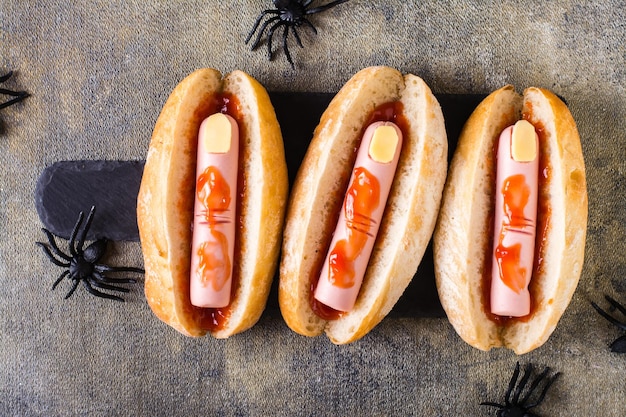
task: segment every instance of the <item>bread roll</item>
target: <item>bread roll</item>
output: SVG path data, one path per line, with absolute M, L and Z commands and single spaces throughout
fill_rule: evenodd
M 461 338 L 474 347 L 484 350 L 500 346 L 512 349 L 518 354 L 526 353 L 542 345 L 554 330 L 575 291 L 583 265 L 587 218 L 587 196 L 584 163 L 579 135 L 574 121 L 565 104 L 554 93 L 538 88 L 528 88 L 521 97 L 512 86 L 506 86 L 489 95 L 475 110 L 464 126 L 449 171 L 434 239 L 435 274 L 440 300 L 451 323 Z M 521 319 L 494 317 L 489 311 L 490 253 L 492 242 L 495 184 L 495 144 L 500 132 L 523 117 L 533 124 L 539 135 L 540 163 L 539 205 L 534 270 L 530 286 L 532 309 L 529 316 Z
M 278 260 L 282 227 L 288 191 L 287 171 L 281 132 L 267 92 L 255 79 L 240 71 L 235 71 L 223 77 L 218 71 L 211 69 L 200 69 L 187 76 L 174 90 L 165 104 L 157 121 L 149 148 L 138 198 L 137 216 L 145 266 L 145 291 L 147 300 L 154 313 L 163 321 L 187 336 L 202 336 L 210 330 L 214 337 L 223 338 L 244 331 L 256 323 L 264 309 Z M 189 284 L 197 140 L 199 126 L 203 119 L 217 111 L 220 96 L 234 97 L 238 103 L 237 118 L 240 134 L 239 226 L 236 235 L 236 254 L 233 274 L 236 278 L 235 288 L 223 325 L 216 329 L 209 325 L 211 310 L 194 307 L 190 304 Z
M 447 161 L 447 140 L 443 117 L 439 103 L 423 80 L 410 74 L 404 76 L 396 70 L 388 67 L 369 67 L 354 75 L 337 94 L 323 114 L 299 171 L 291 193 L 283 240 L 279 290 L 279 303 L 282 314 L 289 327 L 297 333 L 308 336 L 317 336 L 325 331 L 332 342 L 338 344 L 348 343 L 363 337 L 387 315 L 402 294 L 414 275 L 433 232 L 446 175 Z M 402 151 L 380 228 L 355 307 L 338 320 L 325 321 L 311 309 L 311 283 L 320 272 L 338 216 L 354 162 L 355 152 L 370 116 L 378 106 L 395 101 L 401 102 L 407 124 Z

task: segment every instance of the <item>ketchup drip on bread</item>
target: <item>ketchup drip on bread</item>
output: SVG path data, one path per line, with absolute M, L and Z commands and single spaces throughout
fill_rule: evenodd
M 407 123 L 402 113 L 402 104 L 398 102 L 390 102 L 377 107 L 368 118 L 360 135 L 361 141 L 355 149 L 353 172 L 345 193 L 345 199 L 340 211 L 335 216 L 338 220 L 333 239 L 321 266 L 315 269 L 316 273 L 311 277 L 310 296 L 311 307 L 315 314 L 326 320 L 334 320 L 340 318 L 354 306 L 374 243 L 398 161 L 403 139 L 406 134 Z M 384 179 L 381 187 L 380 176 Z M 385 143 L 377 148 L 376 144 Z
M 239 231 L 242 226 L 240 204 L 241 196 L 244 191 L 243 178 L 239 169 L 236 184 L 228 184 L 222 177 L 220 182 L 221 173 L 213 176 L 213 187 L 210 192 L 202 191 L 205 178 L 198 177 L 196 186 L 200 186 L 199 197 L 205 194 L 205 202 L 215 210 L 224 204 L 224 200 L 230 198 L 231 187 L 235 188 L 234 193 L 237 197 L 234 205 L 236 214 L 234 219 L 235 225 L 234 253 L 237 253 Z M 226 239 L 221 232 L 211 231 L 212 235 L 219 234 L 219 239 L 213 239 L 217 244 L 201 246 L 209 251 L 200 251 L 195 254 L 199 255 L 201 268 L 205 270 L 211 266 L 218 270 L 224 269 L 233 270 L 229 275 L 230 293 L 228 297 L 231 301 L 239 284 L 236 265 L 238 259 L 233 259 L 225 252 Z M 230 94 L 223 93 L 216 96 L 206 110 L 205 118 L 218 113 L 227 115 L 233 118 L 237 125 L 241 125 L 242 119 L 237 98 Z M 199 314 L 202 327 L 207 330 L 214 331 L 222 329 L 230 314 L 230 303 L 224 307 L 214 308 L 199 307 L 192 304 L 193 309 Z M 220 279 L 215 279 L 207 284 L 217 290 L 221 289 L 227 281 L 221 273 Z M 210 207 L 207 207 L 206 217 L 205 221 L 209 223 L 216 223 L 218 218 L 208 213 Z M 243 129 L 239 129 L 239 140 L 236 145 L 241 149 L 241 143 L 246 139 L 242 137 Z M 239 160 L 241 160 L 241 153 L 237 151 Z M 219 265 L 225 262 L 229 265 Z M 205 172 L 211 170 L 210 166 Z

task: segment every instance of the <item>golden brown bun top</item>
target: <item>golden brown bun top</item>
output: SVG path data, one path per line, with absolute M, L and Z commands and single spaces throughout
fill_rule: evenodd
M 149 149 L 138 199 L 138 221 L 146 272 L 145 292 L 149 305 L 158 317 L 182 333 L 191 336 L 200 336 L 206 333 L 200 321 L 204 312 L 191 306 L 189 295 L 189 276 L 194 194 L 197 135 L 200 123 L 213 111 L 212 104 L 217 95 L 223 92 L 235 95 L 240 105 L 240 170 L 244 170 L 244 188 L 241 208 L 244 226 L 237 231 L 238 246 L 244 255 L 235 260 L 235 271 L 239 280 L 231 315 L 224 329 L 216 333 L 216 337 L 224 337 L 245 330 L 256 322 L 264 308 L 277 259 L 287 191 L 287 176 L 281 132 L 267 92 L 255 79 L 240 71 L 235 71 L 223 78 L 218 71 L 211 69 L 200 69 L 187 76 L 173 91 L 164 106 L 155 126 Z
M 462 338 L 472 346 L 485 350 L 500 346 L 511 348 L 518 354 L 525 353 L 543 344 L 552 332 L 569 302 L 578 282 L 583 262 L 587 215 L 587 199 L 583 157 L 577 129 L 569 110 L 557 96 L 547 90 L 528 88 L 523 97 L 517 94 L 512 86 L 505 86 L 489 95 L 475 110 L 464 126 L 450 167 L 434 241 L 436 281 L 441 301 L 451 323 Z M 517 320 L 503 326 L 490 319 L 485 310 L 483 270 L 486 256 L 490 253 L 492 238 L 490 234 L 493 211 L 493 199 L 495 183 L 495 143 L 502 130 L 524 116 L 540 131 L 540 150 L 550 167 L 549 178 L 540 189 L 540 201 L 549 202 L 550 221 L 547 227 L 543 265 L 533 277 L 531 292 L 535 305 L 533 314 L 527 322 Z
M 282 314 L 289 327 L 300 334 L 314 336 L 325 332 L 334 343 L 349 343 L 367 334 L 392 308 L 414 275 L 433 230 L 446 172 L 447 139 L 440 106 L 425 83 L 414 75 L 404 75 L 390 67 L 370 67 L 358 72 L 340 90 L 322 116 L 300 169 L 292 191 L 284 235 L 279 294 L 279 302 Z M 399 163 L 376 242 L 354 310 L 340 319 L 328 323 L 315 315 L 309 304 L 311 279 L 318 271 L 331 239 L 354 161 L 354 149 L 358 147 L 365 124 L 376 106 L 400 100 L 409 123 Z

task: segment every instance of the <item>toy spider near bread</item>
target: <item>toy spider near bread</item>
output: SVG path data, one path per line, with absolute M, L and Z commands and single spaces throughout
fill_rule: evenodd
M 0 103 L 0 109 L 5 108 L 22 100 L 30 95 L 25 91 L 14 91 L 4 88 L 0 88 L 0 94 L 7 95 L 13 97 L 7 101 Z M 0 84 L 5 82 L 14 74 L 10 70 L 8 73 L 0 77 Z
M 611 323 L 623 330 L 626 330 L 626 321 L 621 321 L 611 315 L 602 309 L 595 303 L 591 302 L 592 305 L 596 311 Z M 624 335 L 615 340 L 610 346 L 612 352 L 619 353 L 626 353 L 626 335 Z M 626 307 L 622 305 L 615 300 L 609 296 L 605 296 L 605 299 L 610 303 L 611 307 L 611 311 L 618 310 L 622 315 L 622 316 L 626 317 Z
M 131 267 L 113 267 L 98 263 L 105 253 L 108 241 L 104 238 L 98 239 L 84 249 L 85 238 L 92 222 L 96 207 L 92 206 L 84 226 L 80 232 L 83 221 L 84 213 L 80 212 L 76 223 L 72 231 L 68 244 L 69 254 L 64 253 L 58 246 L 54 237 L 50 231 L 44 228 L 42 229 L 48 238 L 48 245 L 42 242 L 36 242 L 43 250 L 46 255 L 55 265 L 66 268 L 54 283 L 52 289 L 54 290 L 62 280 L 66 277 L 74 283 L 64 299 L 69 298 L 75 291 L 81 281 L 89 293 L 98 297 L 119 301 L 124 301 L 121 297 L 100 291 L 94 287 L 111 291 L 126 292 L 130 290 L 111 284 L 128 284 L 135 283 L 136 279 L 126 278 L 111 278 L 105 275 L 108 272 L 129 272 L 144 273 L 143 269 Z
M 303 25 L 310 27 L 317 36 L 317 30 L 307 17 L 327 10 L 349 0 L 338 0 L 313 8 L 309 8 L 314 0 L 274 0 L 273 3 L 276 8 L 264 10 L 258 17 L 252 29 L 244 42 L 247 44 L 259 28 L 257 36 L 251 47 L 252 51 L 258 46 L 265 31 L 268 30 L 268 37 L 267 41 L 268 53 L 268 60 L 272 60 L 273 55 L 272 46 L 272 41 L 275 30 L 282 26 L 283 30 L 282 37 L 283 43 L 283 50 L 292 68 L 296 68 L 288 48 L 288 39 L 290 31 L 300 47 L 303 47 L 297 28 Z M 270 17 L 261 24 L 266 17 Z
M 539 417 L 539 415 L 532 413 L 530 410 L 542 403 L 547 392 L 550 387 L 555 381 L 561 373 L 557 373 L 550 377 L 546 378 L 549 372 L 550 368 L 546 367 L 543 372 L 536 377 L 533 381 L 523 397 L 521 396 L 530 378 L 533 371 L 533 367 L 530 363 L 525 366 L 524 373 L 518 385 L 517 380 L 520 373 L 520 365 L 518 361 L 516 366 L 505 395 L 505 403 L 501 404 L 493 402 L 484 402 L 480 404 L 495 407 L 499 409 L 496 413 L 497 417 Z M 546 381 L 539 396 L 534 402 L 530 402 L 530 397 L 544 380 Z

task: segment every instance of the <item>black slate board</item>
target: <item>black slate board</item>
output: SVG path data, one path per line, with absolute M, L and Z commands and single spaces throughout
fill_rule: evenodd
M 87 240 L 105 237 L 111 240 L 139 241 L 136 217 L 136 200 L 143 170 L 144 161 L 60 161 L 43 170 L 36 187 L 35 200 L 38 213 L 44 227 L 56 235 L 68 239 L 80 211 L 88 212 L 91 206 L 95 205 L 97 209 Z M 269 94 L 282 130 L 290 182 L 292 184 L 321 115 L 333 97 L 333 93 L 299 93 L 275 92 Z M 413 280 L 390 314 L 391 317 L 445 317 L 437 295 L 434 276 L 432 249 L 430 245 Z M 445 120 L 449 144 L 449 160 L 456 147 L 456 141 L 465 122 L 476 106 L 484 99 L 485 95 L 436 95 L 441 105 Z M 268 303 L 268 311 L 277 311 L 277 289 L 278 279 L 275 278 Z
M 80 212 L 88 213 L 93 204 L 97 207 L 87 237 L 88 241 L 103 238 L 116 241 L 139 241 L 136 214 L 136 203 L 144 165 L 144 161 L 60 161 L 46 168 L 39 177 L 35 191 L 35 203 L 40 219 L 45 227 L 55 235 L 68 240 Z

